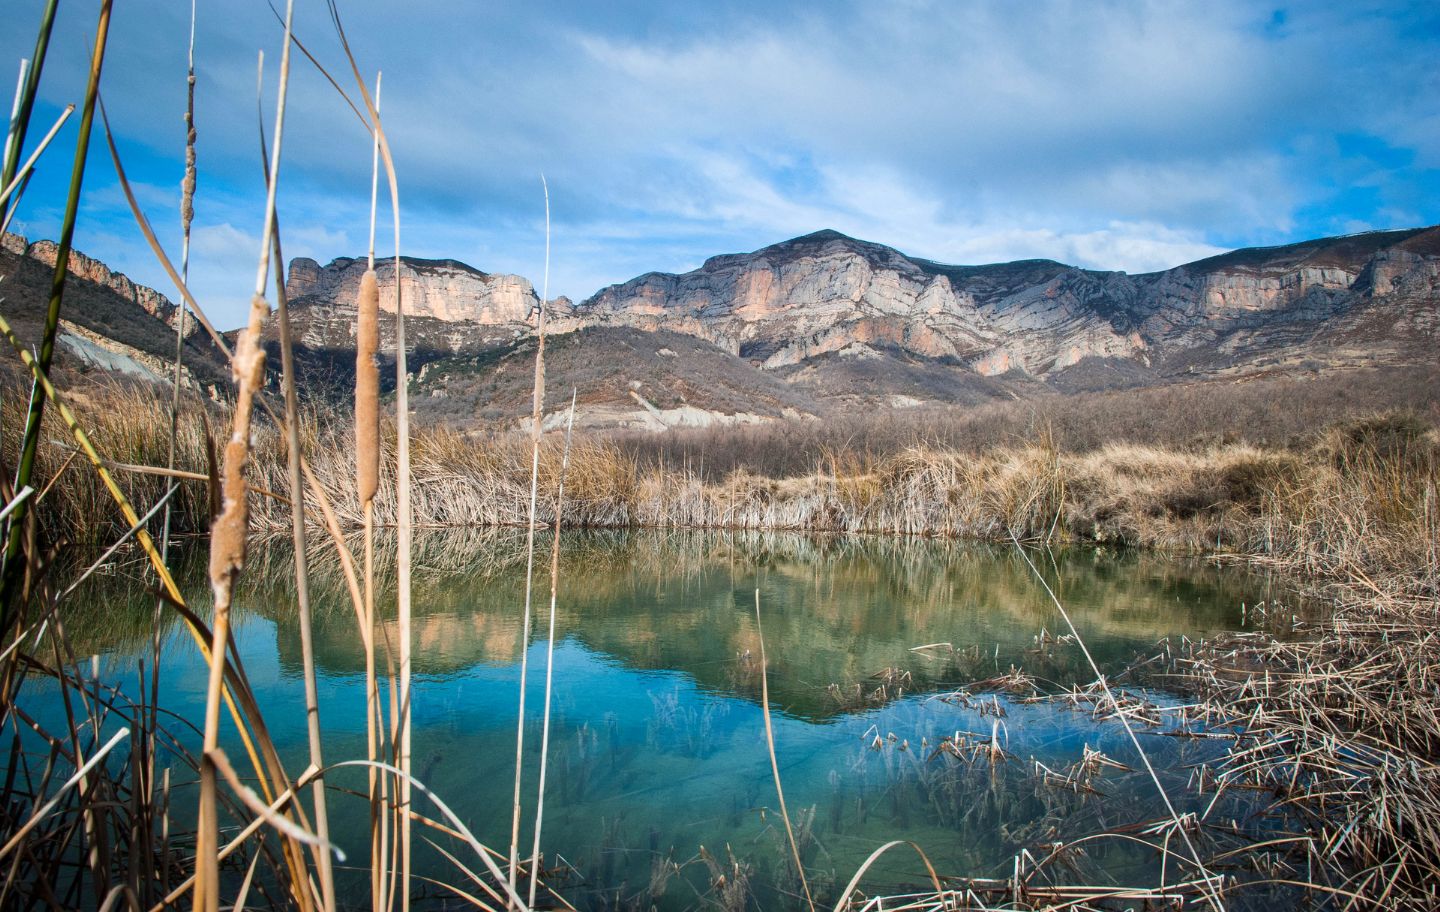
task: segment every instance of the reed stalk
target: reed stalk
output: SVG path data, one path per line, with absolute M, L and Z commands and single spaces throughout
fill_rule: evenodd
M 40 373 L 48 377 L 53 356 L 75 227 L 108 36 L 112 0 L 103 0 L 100 10 L 71 176 L 37 362 Z M 0 631 L 9 631 L 19 620 L 11 609 L 22 568 L 21 555 L 28 504 L 22 501 L 9 517 L 3 566 L 0 570 Z M 31 484 L 46 398 L 37 389 L 32 389 L 14 486 L 17 491 Z M 37 82 L 54 14 L 53 0 L 46 11 L 37 45 L 36 64 L 31 67 L 30 81 Z M 18 158 L 23 124 L 28 121 L 28 109 L 10 132 L 18 135 L 9 158 Z M 22 107 L 34 101 L 31 85 L 27 83 L 28 102 L 22 98 Z M 7 160 L 5 185 L 13 172 Z
M 334 0 L 327 0 L 332 22 L 369 117 L 375 142 L 385 168 L 391 199 L 394 246 L 396 354 L 396 412 L 397 446 L 396 456 L 397 604 L 399 647 L 398 686 L 392 690 L 392 713 L 399 717 L 394 739 L 398 754 L 396 846 L 399 856 L 400 879 L 399 890 L 402 912 L 408 912 L 410 906 L 411 854 L 412 732 L 411 711 L 412 625 L 412 576 L 413 516 L 411 500 L 412 469 L 411 462 L 407 356 L 401 278 L 400 202 L 395 164 L 375 98 L 370 93 L 353 54 Z
M 279 327 L 285 416 L 286 454 L 290 496 L 292 545 L 294 550 L 295 584 L 301 641 L 309 755 L 312 768 L 324 767 L 310 602 L 308 559 L 299 411 L 291 330 L 283 269 L 284 260 L 277 217 L 272 237 L 275 262 L 274 279 Z M 320 850 L 316 854 L 324 912 L 334 912 L 336 899 L 330 851 Z M 316 836 L 324 847 L 330 844 L 328 814 L 324 782 L 317 779 L 313 787 Z
M 567 418 L 566 431 L 553 514 L 550 580 L 550 594 L 542 732 L 533 843 L 530 859 L 530 878 L 528 900 L 531 907 L 535 905 L 540 869 L 541 838 L 544 810 L 550 731 L 559 569 L 560 539 L 564 501 L 564 484 L 569 465 L 570 448 L 576 404 L 576 391 L 572 387 L 572 400 Z
M 197 134 L 194 124 L 194 101 L 196 80 L 194 58 L 196 14 L 196 1 L 192 0 L 191 19 L 187 59 L 184 159 L 185 163 L 180 211 L 182 241 L 181 264 L 181 278 L 188 283 L 191 232 L 194 215 L 194 198 L 198 178 L 196 148 Z M 186 308 L 182 305 L 176 312 L 176 340 L 170 408 L 170 429 L 166 468 L 175 471 L 180 414 L 186 317 Z M 149 722 L 146 727 L 147 753 L 152 759 L 155 755 L 155 738 L 157 733 L 161 659 L 161 621 L 165 606 L 162 600 L 157 599 L 153 619 L 150 690 L 153 697 Z M 168 564 L 172 525 L 172 505 L 167 498 L 164 509 L 161 531 L 161 559 Z M 142 799 L 148 803 L 153 798 L 153 767 L 146 779 Z M 148 881 L 143 894 L 149 899 Z
M 36 163 L 76 108 L 73 104 L 66 104 L 50 129 L 38 144 L 11 182 L 0 184 L 0 204 L 7 203 L 13 198 L 18 198 Z M 0 235 L 8 232 L 10 221 L 17 209 L 10 208 L 0 222 Z
M 379 139 L 372 129 L 372 169 L 367 269 L 362 278 L 357 305 L 356 425 L 356 489 L 363 510 L 364 566 L 364 604 L 362 638 L 365 650 L 367 719 L 367 758 L 373 762 L 380 760 L 382 723 L 374 651 L 374 501 L 378 486 L 380 449 L 379 432 L 379 375 L 377 366 L 379 293 L 374 265 L 379 165 Z M 371 900 L 373 909 L 389 909 L 385 873 L 388 850 L 388 826 L 384 806 L 388 799 L 388 780 L 373 766 L 367 767 L 371 810 Z M 381 102 L 381 75 L 377 73 L 374 104 L 378 113 Z
M 21 104 L 24 96 L 30 69 L 30 59 L 21 58 L 16 88 L 12 103 L 12 110 L 6 126 L 3 155 L 0 159 L 0 163 L 8 169 L 11 158 L 11 149 L 18 146 L 20 142 L 18 135 L 20 125 L 19 121 Z M 0 187 L 9 186 L 10 180 L 6 178 L 0 181 Z M 15 157 L 18 164 L 18 151 Z
M 15 107 L 10 122 L 7 126 L 4 161 L 0 166 L 0 187 L 8 188 L 19 176 L 18 168 L 19 158 L 22 152 L 50 41 L 58 0 L 48 0 L 43 12 L 37 34 L 34 52 L 25 71 Z M 5 217 L 3 221 L 7 226 L 16 206 L 16 202 L 7 202 L 3 211 Z
M 537 343 L 534 372 L 531 432 L 531 469 L 526 544 L 527 561 L 523 616 L 518 697 L 514 787 L 512 805 L 512 824 L 509 865 L 509 886 L 513 892 L 517 882 L 518 858 L 522 809 L 521 800 L 524 746 L 525 710 L 528 668 L 528 653 L 532 624 L 532 601 L 540 454 L 545 386 L 545 301 L 541 299 L 537 314 Z M 548 226 L 548 187 L 542 173 L 541 178 L 545 197 Z M 548 259 L 548 235 L 547 231 L 547 263 Z
M 191 233 L 194 216 L 194 199 L 198 180 L 196 145 L 197 134 L 194 122 L 194 101 L 196 81 L 194 61 L 196 2 L 192 0 L 187 77 L 187 102 L 184 116 L 185 132 L 184 157 L 185 162 L 180 210 L 182 241 L 180 278 L 188 284 Z M 180 411 L 186 317 L 186 307 L 180 306 L 176 316 L 176 344 L 172 383 L 170 443 L 167 460 L 167 469 L 174 471 Z M 162 523 L 161 557 L 168 558 L 171 527 L 171 510 L 167 505 Z
M 1194 864 L 1206 886 L 1204 893 L 1207 904 L 1216 912 L 1224 912 L 1225 904 L 1221 893 L 1214 886 L 1211 875 L 1193 842 L 1184 821 L 1178 813 L 1135 732 L 1127 713 L 1123 711 L 1106 678 L 1098 666 L 1065 607 L 1023 548 L 1012 532 L 1011 542 L 1061 615 L 1083 655 L 1105 697 L 1107 703 L 1119 718 L 1131 743 L 1141 760 L 1177 831 L 1181 836 L 1190 857 L 1186 861 Z
M 762 687 L 762 713 L 764 722 L 768 755 L 772 769 L 778 802 L 792 856 L 809 910 L 814 912 L 815 905 L 784 796 L 775 745 L 768 693 L 768 672 L 763 633 L 761 625 L 760 590 L 756 587 L 755 599 L 756 634 L 760 653 L 760 675 Z
M 267 179 L 267 196 L 255 290 L 251 300 L 249 321 L 238 342 L 231 368 L 238 390 L 230 437 L 225 448 L 222 483 L 222 510 L 212 526 L 209 575 L 214 599 L 213 636 L 207 692 L 201 773 L 200 809 L 196 848 L 198 873 L 192 900 L 196 912 L 219 912 L 217 769 L 215 757 L 219 747 L 219 706 L 228 646 L 231 601 L 236 577 L 244 565 L 248 533 L 248 508 L 245 472 L 249 457 L 252 412 L 256 395 L 264 385 L 265 356 L 260 337 L 269 309 L 264 296 L 270 260 L 289 73 L 291 25 L 293 21 L 293 0 L 287 0 L 285 42 L 281 58 L 274 137 Z M 309 908 L 309 893 L 303 883 L 296 885 L 296 897 L 302 908 Z

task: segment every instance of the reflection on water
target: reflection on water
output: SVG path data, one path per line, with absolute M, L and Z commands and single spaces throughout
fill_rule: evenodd
M 985 704 L 936 699 L 961 685 L 1018 666 L 1056 690 L 1091 678 L 1073 644 L 1036 645 L 1043 632 L 1063 634 L 1063 622 L 1023 560 L 1010 549 L 905 539 L 815 538 L 793 534 L 627 533 L 567 534 L 561 558 L 553 743 L 546 825 L 546 849 L 566 860 L 573 900 L 593 906 L 690 907 L 712 903 L 713 870 L 724 867 L 763 909 L 783 905 L 795 886 L 778 827 L 761 719 L 755 593 L 759 590 L 782 775 L 810 869 L 827 897 L 879 843 L 899 837 L 919 842 L 945 872 L 1004 877 L 1017 850 L 1159 816 L 1147 783 L 1120 769 L 1100 772 L 1093 793 L 1038 786 L 1032 760 L 1058 771 L 1073 767 L 1088 747 L 1138 766 L 1122 728 L 1052 704 L 1026 704 L 1003 695 Z M 443 533 L 418 541 L 415 602 L 416 770 L 492 846 L 508 841 L 524 564 L 523 537 L 509 533 Z M 1212 564 L 1152 555 L 1076 550 L 1031 552 L 1107 675 L 1116 674 L 1166 637 L 1202 637 L 1240 626 L 1240 605 L 1277 597 L 1266 578 Z M 304 752 L 299 639 L 288 584 L 289 556 L 279 547 L 254 557 L 236 638 L 281 752 L 298 760 Z M 327 760 L 363 756 L 363 657 L 352 611 L 333 563 L 316 553 L 317 648 Z M 121 677 L 149 641 L 151 602 L 138 592 L 84 630 L 72 630 Z M 170 708 L 197 718 L 205 679 L 191 645 L 170 631 L 166 677 Z M 1149 737 L 1152 758 L 1183 791 L 1186 764 L 1222 749 L 1211 742 Z M 1145 874 L 1149 857 L 1118 844 L 1087 857 L 1091 875 L 1120 880 Z M 354 857 L 363 857 L 364 806 L 341 799 L 333 808 Z M 993 739 L 1011 758 L 973 761 L 948 748 Z M 913 861 L 896 859 L 871 882 L 917 883 Z M 543 618 L 531 647 L 532 687 L 543 687 Z M 204 604 L 203 555 L 196 555 L 189 595 Z

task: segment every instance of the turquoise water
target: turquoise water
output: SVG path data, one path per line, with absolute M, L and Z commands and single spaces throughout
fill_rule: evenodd
M 871 850 L 894 838 L 917 842 L 943 874 L 1008 878 L 1017 852 L 1162 817 L 1152 783 L 1137 773 L 1106 767 L 1080 792 L 1044 784 L 1041 766 L 1062 774 L 1092 748 L 1131 768 L 1140 765 L 1124 729 L 1072 706 L 972 684 L 1020 668 L 1050 694 L 1094 679 L 1075 644 L 1049 642 L 1069 629 L 1014 549 L 908 540 L 693 533 L 567 534 L 562 551 L 544 849 L 557 887 L 577 906 L 595 908 L 784 907 L 799 891 L 777 806 L 760 705 L 758 590 L 777 752 L 789 810 L 799 832 L 812 890 L 830 902 Z M 508 852 L 522 625 L 523 541 L 512 534 L 428 536 L 418 544 L 415 614 L 414 769 L 487 845 Z M 1242 627 L 1241 604 L 1284 597 L 1266 577 L 1201 561 L 1075 549 L 1030 552 L 1107 675 L 1137 690 L 1153 677 L 1124 669 L 1178 642 Z M 294 771 L 306 765 L 301 664 L 287 553 L 279 548 L 255 556 L 237 605 L 236 642 L 277 746 Z M 364 757 L 363 658 L 355 617 L 332 566 L 317 553 L 315 638 L 327 762 Z M 78 651 L 101 654 L 102 676 L 131 681 L 149 638 L 149 602 L 121 569 L 105 583 L 114 612 L 68 623 Z M 1188 793 L 1189 766 L 1224 751 L 1223 742 L 1144 735 L 1142 743 L 1183 809 L 1205 809 L 1211 796 Z M 1152 855 L 1122 840 L 1096 842 L 1067 872 L 1075 881 L 1149 884 L 1159 875 Z M 187 634 L 166 628 L 163 703 L 185 718 L 200 719 L 206 676 Z M 367 809 L 359 798 L 337 792 L 330 800 L 336 842 L 356 861 L 367 857 Z M 538 750 L 545 650 L 542 612 L 529 645 L 528 745 Z M 873 890 L 899 890 L 925 879 L 914 854 L 895 854 L 873 869 L 865 884 Z M 428 876 L 458 881 L 448 863 L 426 846 L 416 864 Z M 187 594 L 204 605 L 203 561 L 194 561 Z M 527 817 L 533 812 L 537 759 L 531 750 L 525 778 Z M 356 906 L 367 898 L 364 875 L 341 871 Z M 991 740 L 1006 751 L 1002 758 L 954 756 Z M 537 579 L 536 606 L 548 603 L 548 573 Z M 1153 684 L 1147 695 L 1161 705 L 1177 701 Z M 336 786 L 361 787 L 357 775 L 334 779 Z M 179 814 L 192 793 L 181 788 L 174 799 Z

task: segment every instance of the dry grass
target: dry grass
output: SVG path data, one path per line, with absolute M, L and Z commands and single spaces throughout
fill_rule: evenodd
M 703 527 L 904 534 L 1005 539 L 1093 542 L 1199 552 L 1229 552 L 1292 565 L 1312 576 L 1341 577 L 1354 568 L 1408 566 L 1414 587 L 1433 593 L 1440 557 L 1436 542 L 1440 511 L 1434 492 L 1440 479 L 1440 436 L 1415 414 L 1389 413 L 1331 425 L 1295 447 L 1264 448 L 1238 443 L 1191 450 L 1121 443 L 1082 453 L 1063 452 L 1047 439 L 975 454 L 917 446 L 876 461 L 833 455 L 819 472 L 779 479 L 741 471 L 710 481 L 697 472 L 642 464 L 611 438 L 577 437 L 568 463 L 564 523 L 573 527 Z M 528 436 L 474 437 L 439 428 L 419 430 L 412 436 L 413 510 L 419 526 L 524 525 L 528 522 L 532 452 Z M 164 464 L 170 440 L 168 410 L 144 389 L 114 385 L 79 388 L 77 407 L 101 449 L 117 465 Z M 72 451 L 52 429 L 41 455 L 41 477 L 58 479 L 47 492 L 50 537 L 97 540 L 110 532 L 95 518 L 118 517 L 92 476 L 63 467 Z M 319 422 L 314 414 L 301 416 L 302 447 L 342 526 L 360 529 L 365 514 L 356 486 L 349 424 Z M 252 522 L 261 530 L 289 530 L 284 444 L 270 425 L 257 424 L 252 442 L 253 486 L 276 496 L 251 497 Z M 225 423 L 224 414 L 196 407 L 179 426 L 177 464 L 182 472 L 205 475 L 213 445 L 206 428 Z M 396 440 L 393 425 L 380 434 L 376 519 L 381 526 L 394 525 Z M 551 521 L 560 471 L 561 442 L 547 437 L 540 449 L 538 511 L 541 522 Z M 210 507 L 204 482 L 189 480 L 174 495 L 181 529 L 204 530 Z M 158 474 L 120 473 L 137 502 L 153 502 L 171 482 Z M 20 399 L 17 390 L 0 394 L 0 422 L 9 422 Z M 319 510 L 311 497 L 309 514 L 318 522 Z

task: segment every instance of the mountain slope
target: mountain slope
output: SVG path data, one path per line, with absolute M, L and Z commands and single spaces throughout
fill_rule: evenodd
M 1195 373 L 1222 373 L 1307 361 L 1323 365 L 1374 359 L 1405 363 L 1424 356 L 1436 335 L 1436 302 L 1440 292 L 1440 228 L 1374 233 L 1234 252 L 1158 273 L 1140 275 L 1079 269 L 1043 259 L 981 266 L 952 266 L 911 258 L 890 248 L 825 230 L 743 255 L 715 256 L 698 269 L 681 275 L 652 273 L 604 290 L 575 308 L 581 324 L 665 328 L 698 335 L 768 370 L 781 370 L 833 354 L 897 351 L 989 376 L 1018 372 L 1063 389 L 1148 383 Z
M 175 325 L 179 312 L 175 305 L 159 292 L 132 282 L 128 277 L 77 251 L 71 251 L 60 330 L 57 339 L 57 363 L 62 369 L 118 375 L 153 382 L 169 382 L 176 349 Z M 19 335 L 30 344 L 38 343 L 44 324 L 57 248 L 50 240 L 31 243 L 18 235 L 6 234 L 0 247 L 0 307 Z M 187 324 L 183 372 L 190 387 L 211 390 L 229 383 L 229 370 L 222 356 L 192 319 Z

